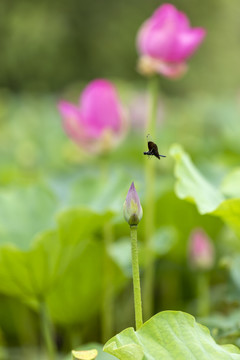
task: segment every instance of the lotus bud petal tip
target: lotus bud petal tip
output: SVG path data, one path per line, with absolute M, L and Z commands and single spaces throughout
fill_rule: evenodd
M 191 28 L 188 17 L 182 12 L 178 11 L 172 4 L 163 4 L 156 10 L 150 18 L 146 20 L 140 28 L 137 37 L 137 48 L 140 55 L 138 66 L 139 72 L 145 75 L 150 75 L 153 73 L 158 73 L 170 78 L 179 78 L 186 72 L 187 68 L 186 60 L 192 56 L 204 39 L 206 35 L 206 30 L 203 28 Z
M 125 201 L 123 207 L 123 214 L 125 219 L 131 227 L 132 226 L 137 226 L 140 221 L 142 217 L 143 213 L 143 211 L 141 205 L 140 200 L 134 185 L 133 181 L 130 187 Z

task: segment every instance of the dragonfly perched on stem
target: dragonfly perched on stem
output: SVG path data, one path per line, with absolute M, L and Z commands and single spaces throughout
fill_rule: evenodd
M 160 155 L 158 151 L 158 146 L 152 141 L 148 141 L 148 151 L 143 153 L 144 155 L 153 156 L 157 157 L 160 161 L 160 157 L 167 157 L 164 155 Z M 148 133 L 147 137 L 147 139 L 149 135 Z

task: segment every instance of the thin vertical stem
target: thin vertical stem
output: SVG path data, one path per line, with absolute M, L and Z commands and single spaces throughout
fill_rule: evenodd
M 112 223 L 108 222 L 104 224 L 103 233 L 104 243 L 103 266 L 103 287 L 102 308 L 101 312 L 102 332 L 102 338 L 103 344 L 112 336 L 113 328 L 113 295 L 112 276 L 112 272 L 110 260 L 108 253 L 108 249 L 111 244 L 113 240 L 113 234 Z
M 147 132 L 151 134 L 154 137 L 156 133 L 156 128 L 157 108 L 158 102 L 159 82 L 159 77 L 157 76 L 152 76 L 149 80 L 149 88 L 148 88 L 150 99 L 149 108 L 149 112 L 147 124 Z
M 140 282 L 139 265 L 138 256 L 137 235 L 137 226 L 130 226 L 131 245 L 132 259 L 132 267 L 133 281 L 134 297 L 135 319 L 136 326 L 136 330 L 137 330 L 141 327 L 143 323 L 142 314 L 142 308 L 141 291 Z
M 208 274 L 205 272 L 199 272 L 197 275 L 197 315 L 201 317 L 203 317 L 209 315 L 210 304 L 209 297 L 209 281 Z
M 114 240 L 113 229 L 112 223 L 108 222 L 103 225 L 103 243 L 104 247 L 103 258 L 103 284 L 102 293 L 101 316 L 101 334 L 102 342 L 105 343 L 113 334 L 113 317 L 114 299 L 113 301 L 114 293 L 112 283 L 112 271 L 110 259 L 108 254 L 108 250 Z M 103 154 L 100 159 L 100 172 L 101 170 L 100 179 L 101 183 L 105 185 L 108 181 L 110 172 L 109 167 L 109 159 L 107 154 Z
M 145 217 L 145 239 L 146 261 L 146 267 L 143 286 L 144 292 L 143 296 L 144 302 L 144 319 L 146 320 L 150 318 L 153 313 L 153 298 L 154 276 L 154 271 L 153 256 L 151 250 L 151 242 L 154 234 L 155 206 L 154 196 L 155 192 L 155 162 L 147 159 L 145 161 L 145 174 L 146 188 Z M 151 135 L 154 140 L 156 133 L 156 121 L 157 115 L 158 93 L 158 77 L 154 75 L 149 81 L 149 93 L 150 97 L 149 114 L 146 131 L 146 133 Z
M 54 360 L 56 357 L 56 349 L 53 337 L 53 329 L 45 302 L 46 301 L 42 300 L 40 302 L 40 313 L 41 323 L 42 333 L 48 355 L 48 359 L 50 360 Z

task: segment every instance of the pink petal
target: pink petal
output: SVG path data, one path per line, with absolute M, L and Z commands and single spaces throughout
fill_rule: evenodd
M 178 13 L 176 9 L 172 4 L 166 4 L 161 6 L 154 12 L 153 16 L 144 23 L 140 29 L 137 39 L 137 43 L 140 53 L 150 55 L 150 56 L 164 59 L 165 54 L 172 45 L 173 40 L 174 41 L 178 23 Z
M 178 16 L 178 11 L 174 5 L 166 3 L 161 6 L 155 11 L 151 17 L 151 20 L 155 22 L 157 24 L 162 26 L 163 25 L 167 22 L 172 20 L 176 20 Z
M 169 61 L 177 62 L 185 60 L 191 56 L 196 50 L 202 42 L 204 39 L 206 35 L 206 33 L 205 29 L 201 28 L 195 28 L 185 32 L 179 33 L 179 35 L 177 39 L 175 47 L 173 48 L 171 53 L 169 53 L 168 57 Z
M 203 40 L 206 34 L 205 30 L 201 28 L 190 28 L 190 24 L 188 18 L 184 13 L 179 11 L 171 4 L 166 4 L 159 7 L 154 13 L 141 27 L 138 33 L 137 40 L 137 46 L 140 54 L 149 56 L 168 63 L 172 62 L 176 63 L 179 62 L 183 62 L 192 55 Z
M 117 132 L 121 126 L 121 109 L 115 88 L 111 83 L 102 79 L 98 79 L 93 81 L 86 87 L 82 93 L 80 100 L 80 104 L 81 114 L 85 125 L 88 130 L 88 133 L 95 137 L 100 134 L 105 128 L 109 128 Z
M 83 136 L 84 130 L 83 132 L 82 121 L 80 114 L 79 109 L 74 105 L 65 101 L 60 101 L 57 106 L 60 113 L 62 117 L 64 130 L 66 131 L 66 132 L 73 140 L 78 142 Z
M 79 109 L 74 105 L 66 101 L 62 100 L 57 104 L 57 107 L 60 113 L 63 118 L 73 117 L 77 119 L 78 119 L 79 115 Z
M 187 67 L 186 63 L 180 63 L 174 64 L 162 62 L 159 62 L 159 63 L 155 65 L 155 71 L 165 76 L 166 77 L 173 79 L 178 79 L 182 77 L 186 72 L 187 71 Z
M 178 29 L 181 30 L 188 30 L 190 27 L 190 23 L 188 18 L 184 13 L 179 11 L 177 16 L 178 18 Z

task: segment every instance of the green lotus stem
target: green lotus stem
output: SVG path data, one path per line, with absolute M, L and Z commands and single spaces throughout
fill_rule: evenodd
M 209 315 L 210 306 L 209 289 L 209 277 L 207 272 L 200 272 L 196 275 L 197 277 L 197 315 L 200 317 L 204 317 Z
M 135 319 L 136 326 L 136 330 L 137 330 L 143 325 L 142 310 L 141 289 L 140 282 L 139 265 L 138 256 L 137 235 L 137 227 L 135 224 L 134 226 L 130 226 L 131 245 L 132 261 L 132 269 L 133 281 L 134 297 Z
M 149 79 L 149 91 L 150 99 L 149 112 L 147 124 L 147 129 L 148 133 L 154 137 L 156 133 L 156 128 L 157 108 L 158 102 L 159 82 L 159 78 L 157 75 L 153 76 Z
M 155 230 L 154 226 L 155 214 L 155 169 L 155 161 L 147 161 L 150 159 L 145 159 L 145 175 L 146 187 L 145 216 L 145 245 L 146 267 L 144 276 L 143 287 L 144 291 L 143 295 L 144 313 L 144 319 L 148 319 L 152 316 L 153 312 L 153 298 L 154 276 L 154 261 L 153 256 L 151 250 L 151 243 Z M 158 76 L 154 76 L 149 79 L 149 84 L 150 104 L 149 115 L 146 132 L 151 135 L 154 140 L 156 133 L 156 121 L 157 115 L 158 93 Z
M 102 342 L 105 343 L 113 334 L 113 312 L 114 302 L 113 298 L 114 294 L 114 290 L 112 284 L 112 271 L 111 262 L 108 254 L 108 250 L 114 240 L 113 229 L 112 223 L 108 222 L 103 225 L 103 243 L 104 247 L 103 254 L 103 275 L 102 279 L 103 283 L 102 291 L 101 310 L 101 334 Z M 109 157 L 107 153 L 101 155 L 99 159 L 100 167 L 100 180 L 103 188 L 109 179 L 110 170 L 109 165 Z
M 102 305 L 101 314 L 102 330 L 101 328 L 102 334 L 102 340 L 104 344 L 112 335 L 113 329 L 113 297 L 112 274 L 112 269 L 110 259 L 108 253 L 108 249 L 113 241 L 113 234 L 112 223 L 108 222 L 104 224 L 103 231 L 104 250 L 103 259 L 103 290 Z
M 56 349 L 54 340 L 53 335 L 53 327 L 51 322 L 46 304 L 44 300 L 41 300 L 39 304 L 40 308 L 40 314 L 41 324 L 42 334 L 47 352 L 49 360 L 55 360 L 56 356 Z

